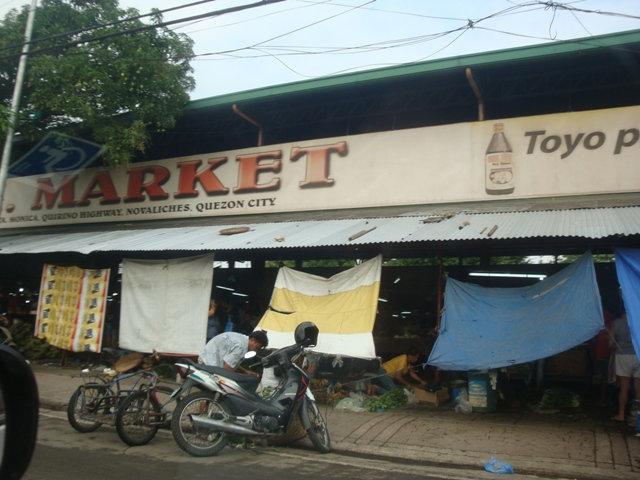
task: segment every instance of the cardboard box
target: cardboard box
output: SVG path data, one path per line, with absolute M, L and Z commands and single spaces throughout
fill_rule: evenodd
M 449 400 L 449 393 L 448 389 L 443 387 L 435 392 L 430 392 L 423 389 L 414 388 L 413 391 L 417 398 L 419 402 L 424 403 L 428 403 L 436 406 L 437 407 Z

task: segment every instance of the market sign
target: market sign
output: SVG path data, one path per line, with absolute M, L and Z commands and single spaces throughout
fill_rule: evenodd
M 609 193 L 640 192 L 640 106 L 613 109 L 535 116 L 392 131 L 299 142 L 153 161 L 113 169 L 91 168 L 73 172 L 55 172 L 8 179 L 0 228 L 10 228 L 62 224 L 144 220 L 391 206 L 448 203 Z

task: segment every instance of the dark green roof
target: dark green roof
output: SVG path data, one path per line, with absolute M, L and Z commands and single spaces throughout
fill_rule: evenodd
M 194 110 L 220 106 L 283 95 L 320 90 L 330 88 L 407 76 L 438 72 L 460 67 L 472 67 L 481 65 L 530 60 L 558 54 L 577 53 L 602 48 L 623 47 L 629 44 L 640 43 L 640 29 L 610 34 L 515 48 L 466 55 L 364 71 L 283 84 L 195 100 L 188 103 L 185 109 Z

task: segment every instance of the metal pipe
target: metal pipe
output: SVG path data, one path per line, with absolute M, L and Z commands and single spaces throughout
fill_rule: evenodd
M 465 72 L 466 76 L 471 88 L 473 91 L 478 101 L 478 120 L 481 121 L 485 120 L 484 102 L 482 95 L 473 75 L 472 69 L 470 67 L 466 67 Z
M 23 47 L 18 66 L 11 107 L 8 120 L 8 124 L 6 138 L 0 162 L 0 215 L 4 205 L 3 198 L 6 184 L 15 128 L 26 67 L 27 56 L 29 52 L 34 20 L 37 4 L 37 0 L 32 0 L 26 24 Z
M 258 128 L 258 136 L 257 145 L 258 147 L 262 146 L 263 142 L 263 126 L 258 122 L 254 119 L 245 113 L 241 111 L 237 105 L 233 103 L 232 109 L 236 114 L 248 122 L 252 124 Z
M 199 415 L 190 415 L 190 418 L 196 427 L 198 427 L 210 430 L 217 430 L 242 435 L 262 435 L 261 433 L 245 427 L 236 424 L 219 420 L 215 420 L 205 416 Z

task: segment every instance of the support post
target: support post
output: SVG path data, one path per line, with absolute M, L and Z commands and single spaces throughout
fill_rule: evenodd
M 26 24 L 24 41 L 17 71 L 8 123 L 6 138 L 0 162 L 0 215 L 4 207 L 4 203 L 3 199 L 4 195 L 15 129 L 15 125 L 19 108 L 20 100 L 26 67 L 27 56 L 29 51 L 35 15 L 37 4 L 37 0 L 32 0 Z

